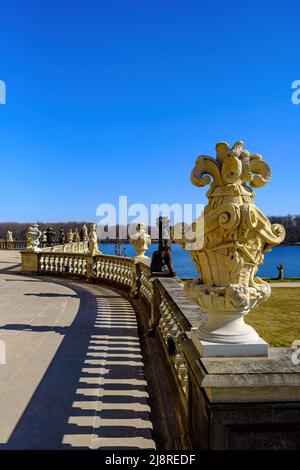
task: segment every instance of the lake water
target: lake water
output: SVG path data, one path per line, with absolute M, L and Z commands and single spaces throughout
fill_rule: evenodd
M 274 247 L 271 252 L 265 254 L 264 264 L 260 267 L 258 275 L 265 277 L 277 277 L 277 271 L 276 267 L 280 264 L 284 264 L 284 277 L 300 277 L 300 245 L 295 246 L 282 246 Z M 177 276 L 187 278 L 192 277 L 196 277 L 197 273 L 193 263 L 190 258 L 189 253 L 183 250 L 180 245 L 172 244 L 172 257 L 174 266 Z M 99 244 L 100 250 L 105 254 L 114 254 L 114 244 Z M 133 248 L 130 244 L 125 244 L 126 256 L 131 257 L 135 255 Z M 157 249 L 157 244 L 151 244 L 146 254 L 151 257 L 153 252 Z

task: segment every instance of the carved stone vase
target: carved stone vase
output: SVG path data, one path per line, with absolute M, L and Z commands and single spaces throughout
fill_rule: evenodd
M 263 261 L 265 252 L 270 251 L 272 247 L 282 242 L 285 236 L 284 227 L 278 224 L 271 224 L 267 217 L 254 205 L 255 194 L 252 188 L 263 187 L 270 180 L 270 169 L 259 154 L 252 154 L 243 148 L 243 142 L 237 141 L 231 149 L 226 142 L 216 144 L 216 159 L 206 156 L 199 156 L 191 173 L 191 182 L 198 187 L 210 185 L 207 195 L 208 201 L 200 220 L 195 220 L 190 228 L 185 228 L 181 242 L 185 248 L 188 240 L 190 253 L 200 277 L 198 280 L 187 281 L 184 286 L 185 293 L 188 298 L 199 305 L 209 318 L 197 329 L 192 331 L 192 339 L 202 356 L 263 356 L 268 354 L 268 344 L 259 337 L 255 330 L 244 322 L 244 316 L 259 303 L 268 299 L 271 293 L 270 285 L 255 275 L 259 266 Z M 200 234 L 197 227 L 204 227 Z
M 136 256 L 134 257 L 135 261 L 141 261 L 145 263 L 150 265 L 150 261 L 151 261 L 149 257 L 145 255 L 146 250 L 147 252 L 148 247 L 151 243 L 151 238 L 149 234 L 148 236 L 146 225 L 142 223 L 138 223 L 136 228 L 136 232 L 130 236 L 130 241 L 136 253 Z

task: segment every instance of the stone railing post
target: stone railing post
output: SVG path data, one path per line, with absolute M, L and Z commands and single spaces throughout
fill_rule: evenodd
M 21 250 L 21 272 L 27 274 L 38 274 L 39 272 L 39 253 L 34 251 L 25 250 Z
M 189 246 L 190 254 L 201 277 L 196 281 L 186 281 L 185 292 L 187 298 L 198 304 L 208 316 L 208 320 L 192 333 L 192 340 L 202 356 L 264 356 L 268 354 L 268 345 L 259 336 L 253 328 L 244 322 L 244 316 L 259 303 L 268 299 L 271 293 L 270 285 L 256 276 L 259 264 L 263 262 L 265 252 L 283 241 L 285 234 L 284 228 L 278 224 L 271 224 L 267 217 L 254 205 L 255 194 L 252 188 L 263 187 L 270 179 L 270 169 L 259 154 L 252 154 L 243 148 L 243 142 L 237 141 L 231 149 L 228 144 L 221 142 L 216 145 L 216 159 L 206 156 L 198 157 L 191 175 L 191 180 L 194 185 L 202 187 L 210 183 L 210 188 L 207 193 L 208 201 L 203 214 L 193 223 L 192 227 L 183 229 L 182 239 L 177 240 L 185 247 Z
M 94 268 L 96 261 L 96 257 L 95 257 L 91 255 L 86 255 L 87 265 L 86 267 L 87 269 L 86 273 L 87 279 L 88 280 L 90 281 L 94 279 Z

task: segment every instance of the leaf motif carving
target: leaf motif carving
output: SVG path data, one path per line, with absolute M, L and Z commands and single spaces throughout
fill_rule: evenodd
M 222 184 L 221 173 L 221 167 L 219 162 L 208 156 L 203 155 L 198 157 L 196 161 L 195 165 L 191 173 L 191 180 L 192 184 L 198 187 L 202 187 L 208 184 L 212 184 L 211 178 L 217 187 Z
M 250 185 L 255 188 L 258 188 L 264 186 L 270 179 L 271 175 L 271 171 L 269 165 L 263 161 L 261 156 L 259 154 L 255 154 L 250 156 L 250 170 L 253 174 L 252 180 L 250 181 Z

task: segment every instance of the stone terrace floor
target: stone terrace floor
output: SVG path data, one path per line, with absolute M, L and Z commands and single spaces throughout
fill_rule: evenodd
M 73 281 L 23 276 L 17 273 L 20 269 L 20 254 L 10 251 L 0 251 L 0 338 L 6 345 L 6 364 L 0 364 L 0 449 L 155 449 L 152 433 L 148 397 L 135 313 L 129 301 L 117 293 L 107 288 Z

